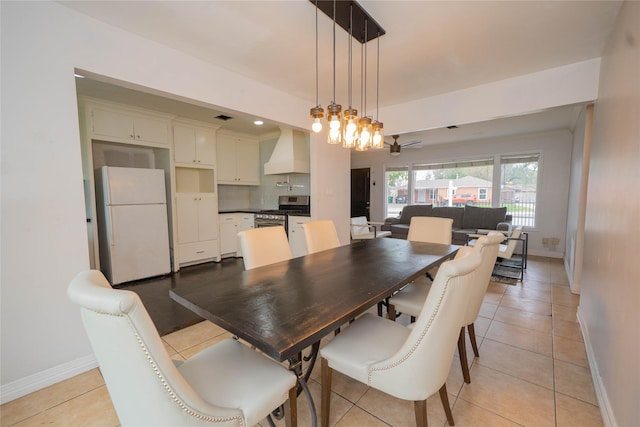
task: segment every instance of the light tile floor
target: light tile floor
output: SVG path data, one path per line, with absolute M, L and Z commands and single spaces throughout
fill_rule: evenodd
M 579 297 L 570 293 L 561 260 L 531 257 L 523 284 L 511 285 L 491 282 L 476 327 L 481 357 L 473 359 L 470 343 L 467 345 L 471 367 L 471 384 L 464 384 L 457 355 L 453 361 L 447 384 L 447 388 L 456 426 L 539 426 L 543 427 L 602 426 L 601 414 L 598 407 L 576 314 Z M 0 426 L 14 426 L 57 425 L 62 426 L 118 426 L 119 422 L 98 368 L 0 406 Z M 360 426 L 415 426 L 412 403 L 399 400 L 334 372 L 331 425 L 337 427 Z M 175 358 L 187 358 L 203 348 L 229 336 L 227 332 L 209 322 L 202 322 L 163 337 L 168 351 Z M 446 426 L 446 419 L 437 393 L 428 400 L 428 417 L 430 426 Z M 318 407 L 320 400 L 319 368 L 317 365 L 308 386 Z M 298 406 L 300 426 L 311 426 L 307 401 L 301 395 Z

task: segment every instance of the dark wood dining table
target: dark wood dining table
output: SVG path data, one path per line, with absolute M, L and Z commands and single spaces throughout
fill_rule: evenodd
M 369 309 L 430 269 L 453 257 L 461 246 L 413 242 L 390 238 L 378 238 L 359 242 L 222 277 L 211 278 L 200 283 L 172 289 L 169 296 L 182 305 L 251 344 L 275 360 L 295 360 L 302 350 L 313 344 L 317 345 L 323 337 Z

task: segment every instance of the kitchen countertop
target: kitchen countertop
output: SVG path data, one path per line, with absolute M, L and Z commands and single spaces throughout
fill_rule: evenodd
M 252 214 L 258 213 L 262 211 L 262 209 L 253 209 L 247 208 L 245 209 L 237 209 L 219 210 L 219 214 L 236 213 L 254 213 Z

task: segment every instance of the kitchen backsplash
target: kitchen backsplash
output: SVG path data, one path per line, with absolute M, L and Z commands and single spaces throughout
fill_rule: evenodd
M 278 209 L 278 196 L 283 195 L 310 195 L 310 174 L 292 174 L 288 175 L 288 182 L 290 186 L 277 186 L 278 183 L 283 183 L 287 181 L 287 175 L 264 175 L 263 170 L 264 164 L 270 157 L 276 143 L 276 139 L 260 142 L 260 164 L 261 169 L 260 186 L 248 186 L 218 185 L 219 210 L 250 209 Z

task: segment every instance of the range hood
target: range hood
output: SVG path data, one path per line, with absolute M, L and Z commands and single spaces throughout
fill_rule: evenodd
M 268 162 L 264 163 L 264 174 L 268 175 L 298 173 L 310 173 L 309 148 L 308 140 L 304 133 L 287 128 L 280 128 L 281 132 L 279 138 Z

